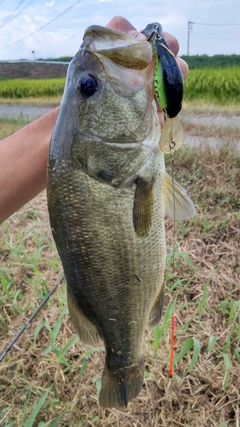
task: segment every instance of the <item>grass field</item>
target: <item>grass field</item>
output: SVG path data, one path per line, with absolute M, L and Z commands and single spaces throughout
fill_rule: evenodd
M 191 126 L 185 123 L 185 131 L 200 136 L 220 136 L 223 144 L 215 148 L 203 144 L 199 147 L 184 147 L 177 152 L 175 164 L 175 179 L 186 187 L 196 206 L 196 216 L 191 220 L 177 222 L 174 248 L 175 268 L 174 275 L 172 268 L 172 250 L 173 220 L 166 219 L 168 254 L 165 283 L 167 291 L 164 314 L 159 327 L 150 333 L 146 332 L 145 347 L 145 379 L 143 388 L 137 399 L 125 409 L 104 410 L 98 407 L 98 395 L 104 358 L 103 349 L 90 348 L 82 344 L 75 335 L 68 314 L 65 283 L 61 284 L 56 292 L 0 364 L 0 427 L 11 427 L 78 427 L 82 426 L 167 427 L 191 426 L 196 427 L 239 427 L 240 379 L 240 171 L 239 129 L 222 129 L 204 126 Z M 1 225 L 0 229 L 0 277 L 2 288 L 0 292 L 0 354 L 62 274 L 62 269 L 49 228 L 45 191 Z M 169 361 L 171 328 L 170 321 L 173 308 L 176 321 L 174 372 L 172 380 L 169 375 Z M 1 124 L 1 138 L 23 125 L 24 121 L 3 120 Z M 170 161 L 166 159 L 169 172 L 171 168 Z
M 222 69 L 195 69 L 190 72 L 185 84 L 185 100 L 188 101 L 196 100 L 201 101 L 210 102 L 215 104 L 224 105 L 234 104 L 239 105 L 240 99 L 240 67 L 227 67 Z
M 193 69 L 186 80 L 184 97 L 186 101 L 192 101 L 196 100 L 202 102 L 204 101 L 219 105 L 227 105 L 231 104 L 235 105 L 239 105 L 240 97 L 240 67 L 227 67 L 220 69 L 213 69 L 209 68 L 203 69 Z M 0 87 L 0 99 L 6 100 L 17 99 L 31 99 L 35 97 L 49 99 L 56 97 L 60 97 L 63 92 L 65 79 L 60 79 L 38 80 L 27 80 L 23 79 L 7 80 L 2 80 Z
M 0 87 L 0 98 L 12 98 L 17 99 L 21 98 L 42 97 L 50 97 L 62 95 L 64 87 L 65 82 L 64 78 L 54 79 L 36 80 L 22 79 L 2 80 Z

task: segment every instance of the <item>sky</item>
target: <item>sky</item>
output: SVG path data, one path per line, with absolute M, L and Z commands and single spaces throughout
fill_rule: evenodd
M 113 16 L 120 15 L 128 19 L 138 30 L 142 29 L 151 22 L 160 22 L 164 30 L 177 37 L 180 45 L 180 55 L 187 54 L 188 50 L 188 27 L 189 31 L 189 55 L 240 54 L 240 0 L 137 0 L 133 1 L 125 0 L 0 0 L 0 60 L 5 60 L 49 58 L 57 58 L 63 56 L 74 56 L 79 48 L 85 29 L 92 24 L 105 25 Z

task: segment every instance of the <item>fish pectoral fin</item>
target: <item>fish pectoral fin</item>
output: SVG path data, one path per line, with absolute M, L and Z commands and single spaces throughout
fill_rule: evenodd
M 162 130 L 159 144 L 162 152 L 167 153 L 167 154 L 171 152 L 170 145 L 171 147 L 173 142 L 174 142 L 174 146 L 173 150 L 175 151 L 180 148 L 184 141 L 184 133 L 181 121 L 178 115 L 177 117 L 171 118 L 167 117 Z
M 97 329 L 93 323 L 86 317 L 77 303 L 75 298 L 72 292 L 70 287 L 68 285 L 67 290 L 68 304 L 70 316 L 76 332 L 81 340 L 85 343 L 89 345 L 93 345 L 94 346 L 99 343 L 100 339 Z
M 147 235 L 151 227 L 152 222 L 152 218 L 154 206 L 154 191 L 153 193 L 154 185 L 154 180 L 151 181 L 151 183 L 147 183 L 140 179 L 136 180 L 136 187 L 134 199 L 133 214 L 133 222 L 135 231 L 137 235 L 143 237 Z
M 165 172 L 164 183 L 164 190 L 163 192 L 165 208 L 165 213 L 172 218 L 179 219 L 185 219 L 192 218 L 195 214 L 195 208 L 193 203 L 191 199 L 188 195 L 185 189 L 176 182 L 172 180 L 170 176 Z
M 150 313 L 149 318 L 149 328 L 152 328 L 156 326 L 159 322 L 160 321 L 164 305 L 164 296 L 165 290 L 163 285 L 161 289 L 161 290 L 155 301 Z
M 129 401 L 137 397 L 137 396 L 141 390 L 144 376 L 144 360 L 142 356 L 139 361 L 135 363 L 128 367 L 121 369 L 116 368 L 114 369 L 109 369 L 106 365 L 104 368 L 102 378 L 102 386 L 99 397 L 99 402 L 101 407 L 115 408 L 118 407 L 127 407 Z

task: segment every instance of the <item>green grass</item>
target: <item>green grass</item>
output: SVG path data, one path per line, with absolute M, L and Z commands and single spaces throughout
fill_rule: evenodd
M 184 147 L 176 153 L 175 168 L 175 179 L 186 186 L 189 194 L 197 206 L 197 214 L 192 220 L 176 222 L 176 231 L 173 243 L 172 220 L 166 219 L 166 232 L 168 251 L 165 280 L 166 296 L 164 313 L 160 325 L 146 336 L 144 349 L 146 366 L 145 373 L 145 384 L 139 398 L 125 410 L 99 410 L 97 400 L 101 382 L 100 378 L 105 355 L 102 347 L 89 348 L 82 344 L 74 333 L 68 314 L 65 284 L 60 285 L 55 293 L 5 358 L 0 367 L 0 425 L 18 427 L 41 427 L 94 425 L 104 427 L 122 425 L 129 427 L 135 424 L 139 426 L 172 425 L 173 407 L 175 420 L 181 425 L 197 427 L 201 425 L 211 426 L 236 425 L 238 391 L 240 387 L 240 326 L 239 271 L 238 265 L 240 233 L 240 154 L 235 145 L 229 141 L 216 149 L 209 147 Z M 41 195 L 3 224 L 0 233 L 0 347 L 2 351 L 46 295 L 62 273 L 61 265 L 52 238 L 48 221 L 45 195 Z M 175 339 L 174 376 L 169 380 L 169 358 L 171 347 L 171 317 L 174 312 L 176 324 Z M 21 126 L 23 122 L 8 121 L 12 131 Z M 167 168 L 172 167 L 167 156 Z
M 23 118 L 14 119 L 8 118 L 0 118 L 0 139 L 2 139 L 13 133 L 24 126 L 29 123 L 29 121 Z
M 185 88 L 184 101 L 191 102 L 195 101 L 209 103 L 222 106 L 226 105 L 238 105 L 240 97 L 240 67 L 225 67 L 227 68 L 217 69 L 211 68 L 190 70 L 189 75 L 185 82 Z M 51 99 L 51 102 L 54 102 L 54 98 L 59 98 L 63 93 L 65 78 L 60 79 L 38 80 L 12 79 L 14 80 L 2 80 L 0 87 L 0 99 L 27 99 L 40 98 Z
M 239 104 L 240 96 L 240 67 L 228 67 L 221 69 L 197 69 L 191 70 L 185 84 L 185 90 L 184 97 L 185 101 L 189 101 L 198 100 L 202 102 L 218 104 L 220 105 Z
M 56 97 L 62 95 L 64 87 L 65 82 L 65 78 L 54 78 L 56 79 L 40 80 L 31 80 L 19 79 L 5 80 L 1 81 L 0 90 L 0 98 L 20 98 L 43 97 Z

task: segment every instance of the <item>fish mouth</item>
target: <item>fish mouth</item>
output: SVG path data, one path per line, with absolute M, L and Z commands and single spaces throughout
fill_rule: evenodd
M 147 41 L 142 41 L 124 33 L 101 26 L 94 25 L 87 28 L 84 34 L 83 40 L 83 44 L 86 49 L 98 56 L 103 56 L 110 59 L 117 64 L 129 68 L 129 69 L 140 70 L 147 68 L 152 61 L 152 49 L 150 45 Z

